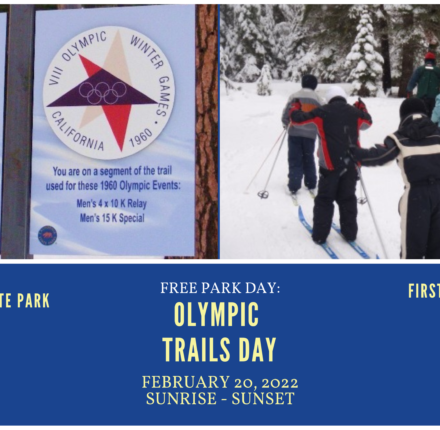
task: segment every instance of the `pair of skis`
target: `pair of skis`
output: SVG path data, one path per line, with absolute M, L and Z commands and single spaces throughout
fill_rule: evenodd
M 298 200 L 296 192 L 295 194 L 289 192 L 288 195 L 290 195 L 292 199 L 294 205 L 298 207 L 300 206 Z M 313 191 L 313 190 L 308 190 L 310 196 L 313 200 L 316 196 L 314 192 Z
M 355 251 L 364 259 L 371 259 L 370 255 L 355 241 L 347 241 L 343 235 L 341 230 L 339 226 L 332 222 L 332 227 L 351 247 Z M 307 221 L 304 216 L 302 209 L 297 200 L 296 196 L 292 196 L 292 199 L 295 205 L 298 206 L 298 213 L 299 219 L 301 223 L 311 235 L 313 231 L 311 225 Z M 327 242 L 323 243 L 324 244 L 319 244 L 324 251 L 328 254 L 330 258 L 335 259 L 339 259 L 339 258 L 335 251 L 331 248 Z M 377 260 L 379 258 L 376 254 Z
M 307 230 L 310 234 L 311 236 L 313 232 L 312 228 L 305 218 L 302 211 L 301 206 L 298 206 L 298 211 L 299 219 L 302 224 Z M 326 241 L 325 243 L 321 244 L 319 244 L 328 255 L 333 259 L 340 259 L 337 255 L 327 243 Z

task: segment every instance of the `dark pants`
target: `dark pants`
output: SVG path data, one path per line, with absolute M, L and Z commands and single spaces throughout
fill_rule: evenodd
M 401 218 L 402 240 L 402 245 L 401 258 L 406 259 L 440 259 L 440 182 L 435 180 L 432 184 L 414 184 L 406 189 L 399 206 Z
M 425 104 L 427 110 L 427 114 L 429 118 L 431 118 L 433 110 L 435 106 L 435 98 L 430 98 L 425 96 L 421 98 Z
M 294 192 L 298 191 L 301 187 L 303 176 L 305 185 L 308 189 L 312 189 L 316 188 L 317 178 L 314 156 L 315 140 L 302 137 L 293 136 L 289 136 L 288 143 L 288 147 L 289 181 L 288 186 L 290 191 Z
M 351 241 L 356 239 L 358 229 L 357 222 L 357 200 L 355 192 L 356 191 L 357 173 L 354 165 L 352 164 L 345 169 L 339 169 L 332 171 L 320 168 L 320 176 L 317 195 L 315 199 L 313 225 L 313 240 L 321 243 L 325 242 L 330 232 L 333 218 L 334 208 L 334 202 L 338 203 L 340 215 L 340 225 L 342 233 L 347 240 Z

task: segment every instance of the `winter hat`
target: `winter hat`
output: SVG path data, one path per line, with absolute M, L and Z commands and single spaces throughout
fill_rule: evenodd
M 313 75 L 309 74 L 302 76 L 302 83 L 301 81 L 302 87 L 303 88 L 307 88 L 313 90 L 315 90 L 318 84 L 317 78 Z
M 420 113 L 427 114 L 427 112 L 425 104 L 421 99 L 415 98 L 409 98 L 404 100 L 400 107 L 400 119 L 402 120 L 411 115 L 412 114 Z
M 435 61 L 436 58 L 435 53 L 431 52 L 428 52 L 425 56 L 425 61 Z
M 337 97 L 341 97 L 347 100 L 347 96 L 343 88 L 342 88 L 338 86 L 331 86 L 328 90 L 326 96 L 327 102 L 330 102 L 333 98 Z

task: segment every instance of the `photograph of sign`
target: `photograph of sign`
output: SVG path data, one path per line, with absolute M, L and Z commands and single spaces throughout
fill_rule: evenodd
M 195 187 L 194 183 L 195 145 L 195 7 L 191 5 L 165 6 L 121 7 L 37 12 L 36 27 L 30 252 L 43 255 L 194 256 Z M 175 31 L 168 31 L 170 24 Z

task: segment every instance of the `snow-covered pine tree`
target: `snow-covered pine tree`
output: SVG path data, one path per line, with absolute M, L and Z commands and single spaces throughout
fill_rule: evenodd
M 265 64 L 262 69 L 261 74 L 257 81 L 257 94 L 261 96 L 266 96 L 266 95 L 270 96 L 272 92 L 271 85 L 271 77 L 270 66 L 267 64 Z
M 226 71 L 227 77 L 234 77 L 242 71 L 242 80 L 255 82 L 263 65 L 267 62 L 271 67 L 271 74 L 274 79 L 283 78 L 298 81 L 303 73 L 312 73 L 320 78 L 320 82 L 346 82 L 350 73 L 345 68 L 346 60 L 357 34 L 357 27 L 365 5 L 313 5 L 279 4 L 254 5 L 222 4 L 220 8 L 220 44 L 229 58 Z M 394 85 L 400 83 L 401 95 L 405 95 L 408 81 L 415 67 L 423 63 L 423 57 L 430 46 L 438 43 L 435 36 L 440 35 L 440 5 L 435 4 L 421 5 L 404 4 L 388 5 L 369 5 L 368 9 L 376 38 L 380 42 L 380 48 L 375 49 L 384 57 L 383 87 L 386 91 L 390 89 L 392 76 Z
M 305 5 L 280 5 L 280 9 L 287 18 L 286 22 L 278 25 L 276 29 L 277 33 L 277 40 L 281 39 L 282 43 L 280 46 L 280 56 L 283 56 L 286 64 L 286 67 L 283 73 L 283 78 L 299 82 L 303 74 L 310 72 L 312 67 L 316 53 L 311 48 L 312 43 L 309 41 L 313 40 L 307 30 L 307 25 L 303 22 Z
M 223 49 L 223 53 L 227 59 L 227 62 L 225 71 L 225 75 L 232 76 L 238 71 L 235 61 L 234 51 L 237 43 L 236 20 L 235 5 L 220 4 L 219 27 L 220 37 L 219 44 Z
M 261 30 L 260 22 L 261 14 L 261 5 L 255 5 L 243 4 L 238 6 L 238 16 L 237 21 L 238 25 L 237 32 L 237 46 L 234 53 L 237 61 L 241 67 L 235 78 L 238 82 L 255 82 L 260 74 L 260 67 L 264 66 L 265 60 L 266 50 L 264 46 L 264 36 Z
M 256 81 L 261 73 L 261 71 L 256 64 L 257 60 L 252 54 L 248 54 L 243 57 L 244 65 L 237 75 L 235 77 L 236 82 L 256 82 Z
M 359 19 L 361 6 L 357 5 L 305 5 L 304 10 L 304 17 L 301 23 L 302 28 L 305 35 L 304 40 L 308 46 L 303 51 L 305 55 L 301 55 L 296 64 L 301 65 L 303 72 L 306 65 L 307 72 L 319 77 L 320 82 L 342 82 L 347 80 L 347 74 L 344 68 L 346 57 L 350 51 L 357 33 L 356 29 Z
M 361 12 L 355 43 L 347 57 L 345 67 L 350 70 L 349 79 L 353 84 L 353 90 L 352 95 L 357 95 L 365 97 L 376 96 L 381 86 L 382 69 L 383 59 L 381 55 L 376 51 L 377 43 L 374 36 L 374 32 L 368 6 L 365 6 Z
M 226 93 L 228 96 L 229 90 L 241 90 L 241 88 L 236 86 L 226 75 L 226 71 L 228 67 L 228 63 L 229 59 L 228 56 L 222 46 L 220 46 L 220 54 L 219 58 L 220 72 L 220 81 L 225 83 Z
M 394 24 L 392 53 L 394 53 L 392 60 L 394 64 L 393 71 L 393 77 L 397 78 L 399 87 L 398 96 L 402 97 L 406 96 L 407 85 L 415 68 L 423 64 L 423 59 L 428 49 L 428 39 L 431 32 L 439 33 L 440 5 L 425 5 L 397 4 L 395 5 L 386 5 Z
M 271 4 L 261 5 L 260 26 L 263 38 L 262 39 L 262 43 L 265 50 L 265 64 L 269 65 L 272 77 L 274 77 L 273 73 L 276 60 L 274 52 L 278 41 L 274 37 L 274 30 L 275 22 L 273 14 L 273 9 L 274 5 Z
M 295 25 L 294 20 L 299 18 L 296 12 L 298 5 L 281 5 L 267 4 L 261 6 L 261 18 L 260 23 L 263 35 L 263 44 L 266 50 L 265 61 L 270 67 L 272 78 L 278 79 L 283 77 L 283 74 L 287 66 L 287 56 L 292 38 L 297 38 L 294 29 Z M 305 8 L 301 4 L 300 8 Z

